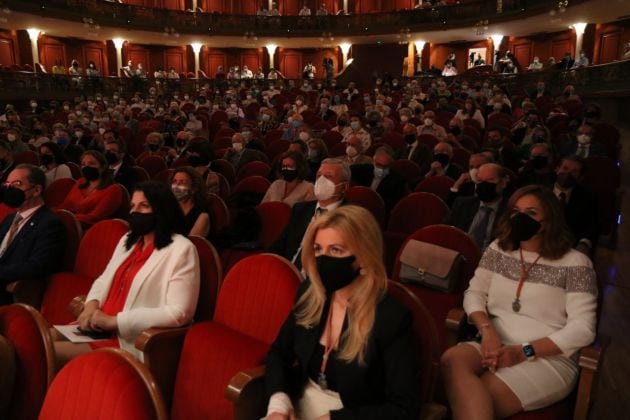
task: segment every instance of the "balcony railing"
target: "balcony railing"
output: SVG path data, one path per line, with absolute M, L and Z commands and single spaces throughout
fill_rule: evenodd
M 102 26 L 127 27 L 146 30 L 163 31 L 165 27 L 174 28 L 179 33 L 240 36 L 246 31 L 253 31 L 258 36 L 307 36 L 318 37 L 323 32 L 349 36 L 397 33 L 403 28 L 412 32 L 443 29 L 474 25 L 482 19 L 494 23 L 547 12 L 557 6 L 557 0 L 502 0 L 502 10 L 498 13 L 496 1 L 476 0 L 464 1 L 460 4 L 430 8 L 392 12 L 350 15 L 302 17 L 298 16 L 262 17 L 250 15 L 235 15 L 215 13 L 190 12 L 128 5 L 99 0 L 4 0 L 2 4 L 14 11 L 80 22 L 87 17 Z M 572 5 L 587 0 L 572 0 Z

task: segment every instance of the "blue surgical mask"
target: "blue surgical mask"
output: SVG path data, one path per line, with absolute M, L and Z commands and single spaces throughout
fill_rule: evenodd
M 389 168 L 384 168 L 374 167 L 374 176 L 378 178 L 382 178 L 386 177 L 389 173 Z
M 292 126 L 292 127 L 296 128 L 300 127 L 301 123 L 302 122 L 298 120 L 294 120 L 291 122 Z

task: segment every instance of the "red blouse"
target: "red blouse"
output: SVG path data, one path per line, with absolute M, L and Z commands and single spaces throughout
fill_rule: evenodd
M 88 194 L 86 188 L 81 189 L 78 187 L 86 182 L 82 177 L 75 184 L 58 208 L 67 210 L 75 214 L 78 220 L 83 224 L 91 225 L 102 220 L 113 217 L 122 204 L 123 200 L 123 194 L 122 187 L 117 184 L 113 184 L 103 189 L 97 189 Z
M 134 278 L 154 251 L 154 243 L 149 244 L 145 249 L 142 249 L 144 243 L 141 239 L 135 246 L 128 258 L 120 265 L 115 274 L 107 297 L 105 301 L 101 306 L 100 310 L 110 316 L 115 316 L 123 310 L 129 292 L 133 283 Z M 113 339 L 94 342 L 89 344 L 94 349 L 104 347 L 119 347 L 118 339 L 115 336 Z

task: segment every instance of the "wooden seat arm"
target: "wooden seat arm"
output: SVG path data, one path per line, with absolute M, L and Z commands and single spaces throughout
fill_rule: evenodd
M 463 308 L 452 308 L 448 313 L 446 318 L 445 325 L 447 332 L 447 344 L 449 348 L 457 344 L 459 333 L 461 329 L 463 322 L 466 322 L 466 314 Z
M 185 336 L 189 328 L 187 325 L 186 327 L 168 328 L 151 328 L 142 332 L 135 342 L 135 347 L 143 353 L 143 360 L 145 364 L 154 377 L 162 393 L 166 405 L 169 410 L 171 405 L 177 370 Z
M 603 353 L 603 347 L 598 343 L 581 349 L 579 355 L 578 364 L 580 368 L 580 373 L 578 386 L 577 397 L 574 414 L 574 420 L 586 420 L 588 417 L 588 412 L 591 405 L 591 397 L 593 384 L 595 380 L 596 375 Z
M 234 420 L 245 420 L 264 417 L 266 412 L 267 403 L 264 380 L 265 370 L 265 366 L 264 365 L 242 371 L 233 376 L 224 392 L 224 396 L 234 404 Z

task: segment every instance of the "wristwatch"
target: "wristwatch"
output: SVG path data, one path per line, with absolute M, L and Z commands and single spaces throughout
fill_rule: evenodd
M 533 346 L 529 343 L 523 343 L 522 346 L 523 352 L 527 360 L 528 361 L 532 361 L 536 358 L 536 354 Z

